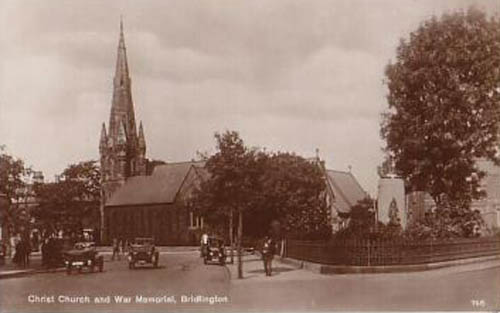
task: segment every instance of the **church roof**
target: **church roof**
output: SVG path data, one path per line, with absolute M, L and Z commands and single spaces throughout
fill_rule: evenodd
M 127 179 L 124 185 L 119 188 L 111 197 L 107 202 L 105 206 L 120 206 L 146 204 L 156 204 L 173 203 L 189 171 L 192 166 L 203 164 L 200 162 L 183 162 L 181 163 L 170 163 L 163 165 L 156 166 L 152 174 L 148 176 L 134 176 Z
M 351 172 L 347 172 L 332 170 L 326 170 L 328 182 L 334 194 L 335 198 L 335 204 L 338 212 L 343 213 L 349 213 L 352 206 L 356 204 L 358 201 L 363 199 L 368 196 Z

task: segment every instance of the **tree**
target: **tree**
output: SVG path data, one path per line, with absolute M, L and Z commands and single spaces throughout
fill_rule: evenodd
M 200 189 L 194 199 L 197 203 L 197 206 L 204 208 L 206 215 L 217 214 L 222 215 L 228 219 L 230 224 L 229 234 L 232 245 L 233 243 L 233 214 L 236 214 L 238 223 L 237 230 L 238 277 L 242 278 L 243 273 L 242 266 L 242 258 L 243 214 L 255 207 L 255 204 L 259 194 L 259 181 L 262 165 L 261 155 L 257 150 L 247 148 L 237 132 L 233 131 L 227 131 L 223 134 L 217 133 L 215 135 L 217 152 L 208 159 L 205 166 L 209 174 L 209 179 L 201 184 Z
M 5 195 L 8 204 L 0 213 L 1 223 L 2 227 L 5 231 L 4 235 L 6 236 L 8 243 L 12 232 L 16 233 L 23 230 L 25 231 L 29 230 L 30 214 L 23 208 L 10 204 L 15 200 L 16 203 L 23 195 L 21 191 L 24 190 L 26 185 L 23 179 L 25 175 L 29 174 L 32 169 L 25 167 L 23 160 L 14 157 L 4 152 L 5 146 L 0 145 L 0 194 Z
M 260 222 L 266 223 L 260 225 L 270 225 L 273 220 L 280 220 L 287 237 L 296 239 L 311 240 L 327 239 L 331 233 L 330 216 L 326 201 L 326 183 L 321 168 L 316 164 L 296 155 L 288 153 L 275 153 L 266 158 L 265 169 L 262 179 L 262 187 L 263 193 L 260 199 L 259 209 L 254 215 L 261 216 Z
M 18 190 L 25 186 L 23 179 L 24 176 L 29 173 L 30 169 L 25 167 L 23 160 L 14 157 L 4 152 L 5 147 L 0 145 L 0 193 L 6 194 L 9 199 L 16 199 L 18 196 Z
M 387 78 L 389 110 L 383 114 L 381 133 L 387 144 L 386 150 L 394 158 L 396 170 L 406 178 L 409 186 L 413 190 L 428 191 L 440 208 L 444 194 L 454 207 L 468 207 L 473 199 L 478 199 L 485 194 L 479 187 L 484 174 L 476 167 L 476 159 L 481 158 L 493 161 L 497 166 L 500 162 L 497 145 L 499 140 L 498 125 L 500 110 L 500 21 L 493 18 L 488 19 L 482 11 L 472 8 L 467 11 L 444 15 L 439 19 L 434 17 L 422 23 L 418 29 L 410 34 L 409 40 L 402 39 L 397 50 L 396 62 L 388 65 L 385 73 Z
M 374 200 L 368 196 L 358 201 L 355 205 L 352 206 L 350 211 L 345 217 L 349 218 L 349 222 L 346 228 L 339 231 L 336 235 L 337 238 L 367 238 L 372 236 L 376 232 L 375 225 L 375 221 Z
M 439 210 L 436 209 L 426 212 L 424 218 L 411 225 L 406 229 L 404 234 L 407 238 L 423 240 L 428 239 L 449 239 L 475 237 L 479 235 L 479 230 L 484 224 L 479 210 L 471 210 L 467 207 L 459 206 L 444 199 L 444 200 Z
M 62 230 L 67 234 L 74 235 L 80 234 L 85 222 L 95 226 L 99 222 L 100 184 L 100 169 L 95 161 L 86 161 L 71 165 L 63 171 L 60 176 L 60 180 L 56 182 L 37 185 L 35 191 L 39 200 L 39 206 L 33 213 L 36 218 L 43 233 L 50 234 Z

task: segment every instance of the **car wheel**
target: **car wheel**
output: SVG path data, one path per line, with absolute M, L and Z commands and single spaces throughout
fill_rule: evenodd
M 91 266 L 90 264 L 90 272 L 92 272 L 92 274 L 95 270 L 95 265 L 93 262 Z
M 134 269 L 135 267 L 135 266 L 134 262 L 130 262 L 129 265 L 129 269 Z
M 72 265 L 68 265 L 66 268 L 66 274 L 69 275 L 71 274 L 71 269 L 72 271 L 71 266 Z

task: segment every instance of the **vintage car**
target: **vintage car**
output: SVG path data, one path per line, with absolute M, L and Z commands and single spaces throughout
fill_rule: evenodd
M 225 265 L 226 260 L 226 256 L 224 242 L 221 238 L 215 237 L 209 237 L 208 240 L 208 245 L 206 253 L 204 256 L 204 264 L 208 264 L 210 262 L 216 262 L 220 264 L 221 265 Z
M 129 248 L 129 252 L 128 259 L 130 269 L 134 269 L 137 264 L 143 265 L 144 264 L 152 264 L 155 268 L 158 267 L 159 257 L 159 252 L 155 247 L 153 238 L 136 238 Z
M 73 268 L 76 268 L 80 273 L 84 267 L 89 268 L 91 272 L 95 272 L 96 266 L 102 273 L 104 264 L 104 260 L 103 256 L 98 253 L 95 248 L 95 244 L 92 242 L 79 242 L 74 245 L 74 248 L 68 251 L 64 252 L 64 258 L 66 266 L 66 271 L 68 275 L 71 274 Z
M 41 249 L 42 255 L 42 264 L 48 268 L 53 268 L 62 267 L 66 266 L 65 259 L 65 252 L 69 251 L 74 249 L 75 242 L 68 238 L 64 239 L 58 238 L 48 238 L 42 245 Z

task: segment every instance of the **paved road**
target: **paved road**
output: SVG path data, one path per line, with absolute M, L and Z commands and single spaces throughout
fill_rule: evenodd
M 215 265 L 206 267 L 196 252 L 161 255 L 162 268 L 129 270 L 125 261 L 105 263 L 105 273 L 67 275 L 63 273 L 38 274 L 27 277 L 0 280 L 0 311 L 17 312 L 81 312 L 99 311 L 103 312 L 172 311 L 276 311 L 369 310 L 491 310 L 500 308 L 500 268 L 479 269 L 472 267 L 460 267 L 415 273 L 344 275 L 321 275 L 276 264 L 274 277 L 265 277 L 258 261 L 253 268 L 247 263 L 246 280 L 231 280 L 228 268 Z M 30 296 L 55 296 L 56 303 L 58 296 L 89 296 L 90 304 L 57 303 L 53 304 L 40 303 L 30 304 L 28 300 Z M 228 304 L 207 304 L 180 303 L 183 295 L 219 296 L 222 302 L 227 296 Z M 164 295 L 174 296 L 177 303 L 145 304 L 135 302 L 138 295 L 171 301 L 174 297 L 160 298 Z M 131 304 L 117 304 L 113 296 L 131 296 Z M 111 304 L 94 304 L 95 297 L 109 295 Z M 474 307 L 472 300 L 477 300 Z
M 27 277 L 6 279 L 0 280 L 0 307 L 2 312 L 59 312 L 122 311 L 126 312 L 153 311 L 206 310 L 215 311 L 227 304 L 191 303 L 180 303 L 183 295 L 219 296 L 224 297 L 229 295 L 230 275 L 227 268 L 219 266 L 204 266 L 198 252 L 188 252 L 160 256 L 160 268 L 142 268 L 134 270 L 129 270 L 126 261 L 105 262 L 105 269 L 103 273 L 87 273 L 67 275 L 63 272 L 32 275 Z M 74 304 L 70 303 L 59 303 L 59 296 L 73 297 L 74 299 L 60 299 L 66 301 L 73 300 L 78 296 L 88 296 L 91 303 Z M 54 296 L 55 303 L 29 303 L 30 297 Z M 153 303 L 147 304 L 137 303 L 136 295 L 147 297 L 158 297 L 153 300 L 165 302 L 157 304 Z M 128 304 L 117 304 L 114 296 L 130 296 L 132 301 Z M 96 297 L 101 297 L 107 302 L 106 296 L 110 296 L 110 303 L 98 304 L 94 303 Z M 172 301 L 173 297 L 161 297 L 165 296 L 175 296 L 176 304 L 167 302 Z M 83 302 L 87 299 L 77 299 Z

